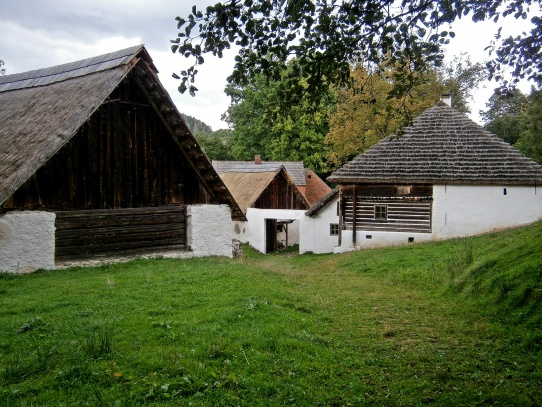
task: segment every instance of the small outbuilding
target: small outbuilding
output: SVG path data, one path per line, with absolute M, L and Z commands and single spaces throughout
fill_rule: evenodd
M 256 160 L 255 162 L 213 161 L 213 165 L 245 215 L 247 221 L 235 221 L 233 225 L 233 238 L 242 242 L 247 242 L 263 253 L 275 252 L 280 248 L 299 243 L 299 220 L 304 212 L 309 208 L 309 203 L 295 181 L 304 179 L 305 172 L 301 162 L 301 170 L 295 166 L 291 172 L 282 162 L 263 162 Z
M 542 218 L 542 166 L 522 154 L 512 146 L 472 121 L 443 102 L 439 102 L 416 118 L 403 132 L 386 138 L 333 173 L 327 180 L 338 185 L 340 206 L 339 227 L 339 251 L 467 236 L 530 223 Z
M 49 68 L 0 77 L 0 230 L 0 271 L 13 272 L 55 267 L 65 261 L 123 256 L 171 251 L 190 252 L 195 255 L 231 255 L 231 219 L 245 220 L 243 213 L 188 129 L 167 92 L 158 79 L 157 70 L 145 48 L 140 45 L 108 54 Z

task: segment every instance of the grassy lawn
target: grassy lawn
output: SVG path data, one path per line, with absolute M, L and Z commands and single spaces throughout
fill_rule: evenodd
M 335 255 L 299 255 L 289 252 L 265 256 L 246 248 L 242 259 L 138 260 L 120 264 L 33 273 L 29 275 L 0 275 L 0 406 L 131 406 L 135 405 L 228 406 L 403 406 L 424 405 L 447 406 L 466 405 L 535 406 L 542 402 L 542 222 L 528 227 L 473 238 Z

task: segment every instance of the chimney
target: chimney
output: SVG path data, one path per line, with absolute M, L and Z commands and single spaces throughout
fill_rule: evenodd
M 254 161 L 255 165 L 256 163 L 257 165 L 262 163 L 260 155 L 255 155 Z
M 446 94 L 442 94 L 440 98 L 440 100 L 446 104 L 451 107 L 452 105 L 452 94 L 450 93 Z

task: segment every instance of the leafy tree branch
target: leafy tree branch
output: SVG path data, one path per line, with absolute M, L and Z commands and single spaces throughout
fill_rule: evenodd
M 405 80 L 396 82 L 389 96 L 402 96 L 418 85 L 419 72 L 427 72 L 443 64 L 442 45 L 455 35 L 446 28 L 459 18 L 470 18 L 475 22 L 489 20 L 498 21 L 502 17 L 526 18 L 531 6 L 541 6 L 541 0 L 460 0 L 451 2 L 446 0 L 416 0 L 410 1 L 374 0 L 227 0 L 201 10 L 194 6 L 188 17 L 177 17 L 178 35 L 172 41 L 172 50 L 192 60 L 192 65 L 174 76 L 180 80 L 179 91 L 196 94 L 195 78 L 206 53 L 221 58 L 226 49 L 236 47 L 235 67 L 228 81 L 236 86 L 246 86 L 255 75 L 263 74 L 269 80 L 281 80 L 281 74 L 289 63 L 291 70 L 279 99 L 287 105 L 294 103 L 304 94 L 316 104 L 330 86 L 344 87 L 352 85 L 351 66 L 363 64 L 368 71 L 373 66 L 381 66 L 386 63 L 397 68 Z M 533 30 L 518 37 L 505 39 L 501 45 L 489 44 L 494 59 L 488 63 L 490 77 L 503 80 L 502 70 L 506 66 L 513 66 L 513 81 L 526 78 L 540 81 L 542 64 L 542 19 L 534 16 L 531 20 Z

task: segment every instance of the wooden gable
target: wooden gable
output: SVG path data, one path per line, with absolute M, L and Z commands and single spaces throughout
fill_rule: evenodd
M 82 126 L 72 138 L 17 190 L 4 204 L 4 209 L 32 209 L 41 208 L 49 210 L 98 209 L 150 207 L 210 202 L 209 197 L 187 159 L 182 153 L 133 76 L 127 76 Z
M 297 188 L 294 183 L 289 180 L 285 170 L 283 169 L 276 174 L 276 175 L 267 186 L 255 201 L 251 207 L 262 209 L 300 209 L 298 210 L 308 209 L 308 204 L 305 198 Z

